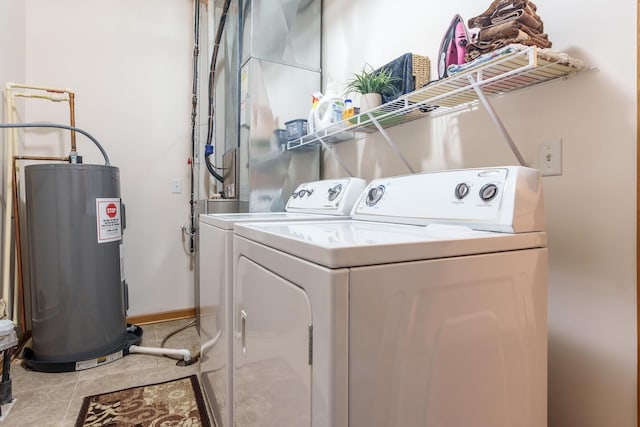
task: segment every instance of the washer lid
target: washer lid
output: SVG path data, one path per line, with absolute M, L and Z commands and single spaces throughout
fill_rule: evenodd
M 235 230 L 235 234 L 318 264 L 332 268 L 361 266 L 488 253 L 535 248 L 546 246 L 546 234 L 542 232 L 521 233 L 513 234 L 472 230 L 465 226 L 433 224 L 425 226 L 383 223 L 353 220 L 329 221 L 254 223 L 238 224 Z
M 226 230 L 233 230 L 236 223 L 249 222 L 284 221 L 290 222 L 299 221 L 343 219 L 348 219 L 348 216 L 335 216 L 316 214 L 309 214 L 285 212 L 268 212 L 260 213 L 257 212 L 253 213 L 237 213 L 215 214 L 200 214 L 199 221 Z

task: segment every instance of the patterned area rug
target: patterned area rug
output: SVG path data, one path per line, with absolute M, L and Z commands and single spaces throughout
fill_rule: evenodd
M 170 381 L 85 397 L 76 422 L 76 427 L 86 426 L 133 427 L 167 427 L 171 426 L 198 427 L 211 427 L 196 374 L 191 376 Z

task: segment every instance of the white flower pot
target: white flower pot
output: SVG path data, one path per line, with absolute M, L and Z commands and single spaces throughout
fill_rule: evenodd
M 382 103 L 382 98 L 381 94 L 377 93 L 369 93 L 361 95 L 360 104 L 360 112 L 363 113 L 376 107 L 380 106 Z

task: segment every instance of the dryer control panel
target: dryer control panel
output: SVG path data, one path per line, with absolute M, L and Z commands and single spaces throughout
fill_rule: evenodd
M 494 168 L 450 170 L 377 179 L 369 184 L 356 204 L 351 214 L 354 219 L 421 225 L 436 223 L 461 225 L 480 230 L 510 232 L 543 231 L 544 227 L 542 184 L 539 172 L 534 169 L 523 167 L 498 167 Z
M 297 187 L 288 199 L 285 209 L 287 212 L 308 213 L 315 213 L 346 216 L 349 215 L 355 203 L 366 186 L 366 181 L 359 178 L 340 178 L 336 179 L 324 180 L 304 183 Z

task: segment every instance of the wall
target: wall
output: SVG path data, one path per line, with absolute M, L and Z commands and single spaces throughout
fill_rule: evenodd
M 7 82 L 17 82 L 24 79 L 25 69 L 25 40 L 23 28 L 25 9 L 24 3 L 7 0 L 0 0 L 0 54 L 3 58 L 0 62 L 0 81 L 3 94 L 0 109 L 2 120 L 4 123 L 5 117 L 4 89 Z M 4 141 L 4 131 L 0 133 L 0 141 Z
M 554 49 L 568 52 L 598 70 L 586 71 L 574 77 L 494 99 L 493 104 L 525 158 L 535 168 L 539 143 L 561 138 L 563 143 L 563 176 L 543 178 L 550 260 L 548 316 L 549 320 L 549 426 L 554 427 L 636 426 L 636 206 L 636 3 L 630 0 L 619 1 L 614 8 L 601 3 L 587 7 L 576 0 L 563 1 L 535 0 Z M 432 77 L 436 79 L 435 61 L 441 38 L 454 14 L 459 13 L 466 19 L 480 15 L 490 3 L 465 0 L 438 3 L 404 0 L 399 7 L 390 7 L 382 0 L 324 0 L 323 88 L 339 87 L 367 62 L 376 68 L 407 52 L 430 56 L 432 63 Z M 417 171 L 512 164 L 518 163 L 483 108 L 430 120 L 417 121 L 390 129 L 389 133 Z M 379 135 L 370 135 L 358 141 L 333 146 L 348 166 L 366 179 L 409 172 Z M 323 177 L 345 174 L 331 157 L 325 154 Z
M 181 231 L 181 225 L 189 223 L 189 168 L 186 161 L 191 154 L 191 92 L 193 33 L 193 2 L 189 0 L 140 0 L 133 2 L 125 0 L 97 1 L 69 0 L 59 1 L 27 0 L 24 24 L 26 62 L 25 83 L 54 87 L 71 88 L 76 94 L 76 124 L 96 137 L 107 150 L 112 164 L 120 169 L 122 199 L 126 205 L 127 228 L 124 234 L 125 271 L 129 288 L 130 304 L 129 315 L 149 314 L 194 307 L 193 260 L 187 251 L 188 243 Z M 55 131 L 27 131 L 23 152 L 27 154 L 68 155 L 68 133 Z M 30 100 L 26 105 L 26 119 L 68 123 L 68 106 Z M 78 148 L 86 163 L 103 163 L 100 155 L 88 139 L 78 136 Z M 182 180 L 182 194 L 171 194 L 171 181 Z

